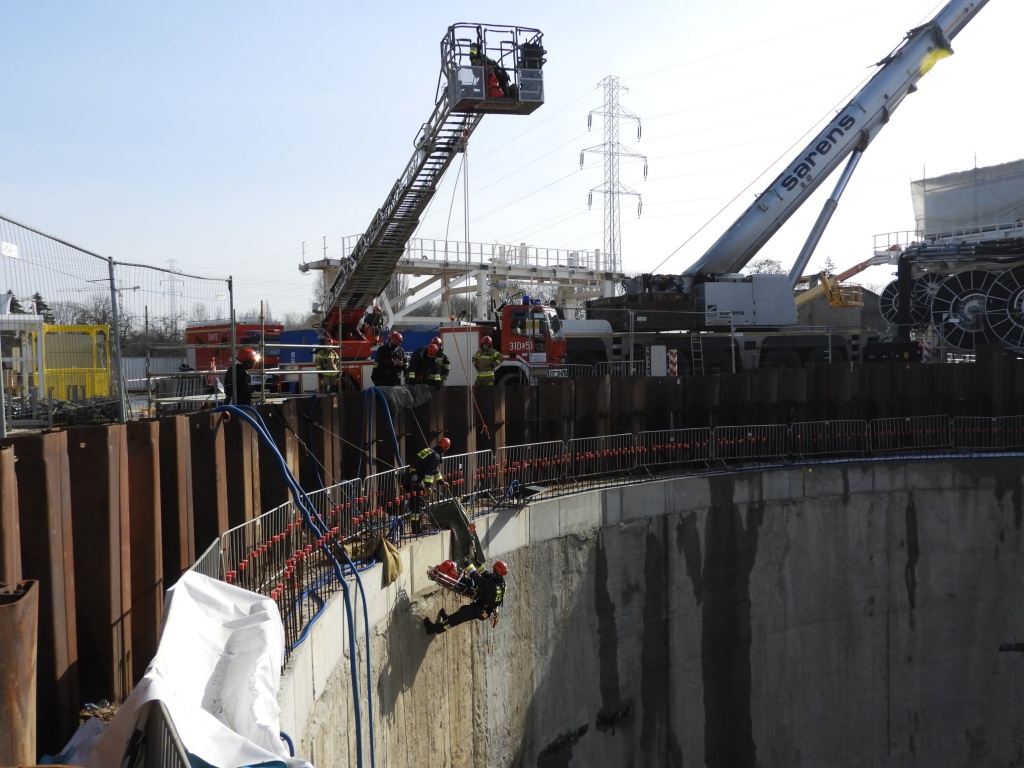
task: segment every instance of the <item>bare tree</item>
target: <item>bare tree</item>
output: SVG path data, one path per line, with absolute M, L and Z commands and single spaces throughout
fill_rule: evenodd
M 747 266 L 747 272 L 751 274 L 784 274 L 785 272 L 780 261 L 773 259 L 766 258 L 750 262 Z

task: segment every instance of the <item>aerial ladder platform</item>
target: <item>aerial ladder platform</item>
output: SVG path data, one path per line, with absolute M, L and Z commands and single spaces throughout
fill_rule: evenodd
M 340 329 L 355 329 L 365 310 L 383 293 L 409 240 L 438 187 L 440 179 L 471 136 L 485 114 L 530 114 L 544 103 L 543 70 L 545 50 L 540 30 L 525 27 L 460 23 L 450 26 L 441 43 L 441 69 L 433 113 L 420 129 L 414 141 L 415 152 L 351 253 L 337 262 L 338 272 L 326 295 L 324 328 L 339 339 L 345 338 Z

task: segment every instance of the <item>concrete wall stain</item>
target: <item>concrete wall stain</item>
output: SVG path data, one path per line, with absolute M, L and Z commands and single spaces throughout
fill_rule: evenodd
M 905 514 L 905 519 L 907 554 L 907 561 L 905 567 L 905 580 L 907 589 L 908 601 L 911 612 L 916 606 L 916 567 L 920 557 L 919 535 L 918 528 L 918 520 L 915 500 L 913 492 L 909 492 Z M 911 614 L 910 620 L 913 627 L 913 615 Z
M 689 513 L 681 516 L 676 527 L 676 542 L 677 550 L 683 554 L 687 576 L 690 580 L 697 605 L 701 605 L 703 598 L 702 558 L 700 536 L 697 527 L 697 514 Z
M 594 606 L 598 621 L 598 645 L 599 687 L 601 698 L 601 711 L 613 712 L 619 710 L 622 704 L 618 668 L 618 650 L 615 604 L 608 587 L 609 572 L 608 553 L 606 549 L 604 536 L 602 531 L 598 537 L 598 543 L 595 554 Z
M 703 572 L 704 600 L 702 607 L 702 672 L 704 693 L 705 735 L 705 765 L 709 768 L 753 768 L 757 763 L 757 748 L 753 738 L 751 710 L 751 623 L 750 576 L 757 554 L 758 536 L 764 517 L 764 505 L 750 505 L 745 525 L 739 508 L 732 503 L 734 478 L 721 476 L 709 478 L 712 504 L 707 514 L 705 540 L 706 554 Z
M 643 713 L 640 743 L 645 757 L 653 764 L 660 764 L 661 749 L 670 733 L 668 721 L 668 694 L 667 651 L 670 641 L 667 617 L 667 602 L 670 597 L 667 580 L 668 568 L 663 533 L 656 530 L 666 524 L 663 520 L 653 523 L 646 533 L 645 543 L 644 576 L 645 591 L 642 616 L 643 624 L 641 635 L 641 670 L 640 691 Z

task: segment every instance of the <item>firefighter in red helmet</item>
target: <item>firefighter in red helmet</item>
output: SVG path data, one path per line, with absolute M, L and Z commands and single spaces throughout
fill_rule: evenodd
M 235 363 L 229 367 L 225 374 L 224 381 L 225 394 L 228 402 L 235 405 L 251 405 L 253 391 L 249 371 L 258 365 L 260 360 L 260 354 L 250 347 L 243 347 L 237 351 Z
M 436 336 L 431 340 L 431 344 L 435 345 L 437 349 L 435 372 L 431 380 L 431 385 L 437 388 L 443 386 L 449 375 L 451 368 L 451 364 L 450 360 L 444 351 L 442 337 Z
M 374 364 L 371 374 L 371 379 L 376 386 L 400 386 L 402 382 L 402 376 L 407 367 L 408 362 L 406 354 L 400 345 L 403 341 L 402 335 L 396 331 L 392 331 L 389 336 L 387 342 L 379 347 L 374 358 Z
M 491 618 L 496 625 L 498 608 L 503 604 L 506 589 L 505 578 L 509 572 L 505 561 L 496 560 L 490 571 L 479 572 L 471 563 L 461 575 L 459 580 L 468 580 L 476 591 L 476 595 L 471 603 L 463 606 L 450 617 L 443 609 L 438 613 L 436 622 L 432 622 L 424 616 L 423 623 L 428 635 L 443 633 L 458 625 L 474 619 L 483 621 Z
M 436 344 L 432 343 L 418 348 L 410 357 L 408 369 L 407 382 L 410 386 L 415 385 L 426 385 L 431 384 L 435 377 L 439 375 L 437 368 L 438 362 L 437 358 L 438 348 Z
M 480 349 L 472 356 L 472 363 L 477 372 L 475 384 L 481 386 L 490 386 L 495 384 L 495 371 L 503 362 L 503 356 L 492 347 L 492 340 L 490 336 L 484 336 L 481 340 Z
M 413 534 L 419 535 L 422 531 L 422 526 L 427 516 L 425 510 L 435 486 L 443 486 L 446 490 L 448 486 L 442 475 L 441 469 L 444 453 L 452 446 L 448 437 L 441 437 L 435 447 L 426 447 L 418 453 L 407 473 L 406 489 L 410 496 L 410 523 Z

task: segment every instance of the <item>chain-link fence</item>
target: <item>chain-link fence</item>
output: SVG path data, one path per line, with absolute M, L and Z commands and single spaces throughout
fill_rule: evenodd
M 2 434 L 11 429 L 121 422 L 150 405 L 156 390 L 177 392 L 178 380 L 187 378 L 196 367 L 195 345 L 188 344 L 186 328 L 206 324 L 221 324 L 233 330 L 232 278 L 191 275 L 175 269 L 173 262 L 164 267 L 117 262 L 0 215 L 0 260 L 4 281 L 0 288 L 0 363 L 2 367 Z

